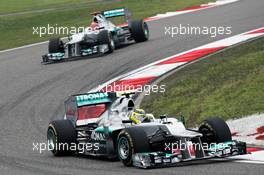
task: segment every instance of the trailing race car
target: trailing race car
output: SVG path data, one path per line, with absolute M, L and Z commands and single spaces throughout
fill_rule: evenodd
M 246 143 L 232 140 L 230 131 L 225 121 L 219 118 L 209 118 L 204 121 L 197 130 L 187 129 L 184 124 L 184 120 L 165 116 L 161 116 L 156 120 L 152 114 L 146 114 L 143 110 L 135 109 L 135 105 L 130 93 L 126 93 L 122 94 L 105 92 L 96 92 L 94 93 L 81 94 L 71 96 L 65 103 L 66 114 L 64 119 L 52 121 L 49 125 L 47 132 L 47 136 L 49 148 L 55 156 L 61 156 L 81 153 L 86 155 L 103 156 L 110 158 L 118 157 L 122 161 L 125 166 L 134 166 L 142 168 L 146 168 L 170 166 L 176 165 L 180 162 L 220 157 L 225 157 L 237 155 L 246 154 Z
M 68 37 L 68 41 L 64 43 L 60 38 L 50 39 L 48 48 L 49 52 L 48 54 L 42 56 L 43 63 L 45 63 L 63 60 L 67 58 L 77 57 L 98 54 L 112 53 L 115 49 L 123 44 L 129 43 L 134 40 L 136 42 L 143 42 L 149 40 L 149 31 L 147 23 L 142 20 L 130 20 L 131 14 L 126 8 L 117 9 L 92 13 L 93 17 L 91 25 L 84 30 L 84 31 Z M 120 27 L 113 24 L 109 19 L 110 18 L 124 16 L 127 24 Z

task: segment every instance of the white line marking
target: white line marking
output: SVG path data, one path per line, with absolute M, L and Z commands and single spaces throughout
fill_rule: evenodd
M 233 162 L 244 163 L 258 164 L 264 164 L 264 161 L 259 161 L 245 160 L 237 160 Z
M 155 66 L 152 66 L 145 69 L 129 76 L 124 79 L 135 79 L 145 77 L 154 77 L 152 76 L 158 77 L 163 74 L 169 72 L 171 70 L 184 64 L 188 62 L 179 62 L 181 63 L 167 64 Z
M 264 133 L 258 132 L 257 133 L 257 128 L 264 126 L 264 113 L 260 114 L 255 114 L 238 119 L 232 120 L 228 120 L 227 123 L 232 133 L 238 133 L 232 137 L 236 140 L 237 140 L 245 142 L 249 144 L 260 145 L 264 145 L 264 140 L 258 140 L 255 138 L 261 135 L 264 135 Z
M 40 42 L 27 45 L 26 45 L 19 47 L 8 49 L 0 51 L 0 53 L 3 53 L 12 51 L 21 49 L 28 48 L 30 47 L 39 45 L 48 43 L 48 41 L 43 41 L 45 42 Z
M 255 163 L 264 164 L 264 151 L 258 151 L 254 152 L 250 153 L 252 154 L 241 155 L 227 158 L 229 159 L 233 159 L 236 161 L 234 162 L 249 163 Z M 235 159 L 240 159 L 238 160 Z
M 213 42 L 208 44 L 203 45 L 193 49 L 186 51 L 183 52 L 154 62 L 140 68 L 134 70 L 125 74 L 117 76 L 117 77 L 108 81 L 104 83 L 98 87 L 96 87 L 89 91 L 90 92 L 100 91 L 102 88 L 107 86 L 114 82 L 119 80 L 121 79 L 125 79 L 126 77 L 133 76 L 133 75 L 143 71 L 156 64 L 170 59 L 177 56 L 185 54 L 191 52 L 195 50 L 198 50 L 206 48 L 216 47 L 220 47 L 223 46 L 219 44 L 224 44 L 224 46 L 230 46 L 234 44 L 236 44 L 242 41 L 245 41 L 252 38 L 263 35 L 263 33 L 255 34 L 243 35 L 254 31 L 263 29 L 264 27 L 260 28 L 259 28 L 248 31 L 231 37 Z M 222 41 L 226 41 L 227 42 L 226 44 Z

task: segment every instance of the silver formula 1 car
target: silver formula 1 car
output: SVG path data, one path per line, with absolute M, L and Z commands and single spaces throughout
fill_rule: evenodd
M 183 162 L 204 159 L 221 157 L 227 157 L 237 155 L 246 154 L 246 143 L 232 140 L 230 131 L 225 121 L 219 118 L 209 118 L 204 121 L 197 130 L 188 129 L 185 127 L 183 118 L 178 119 L 173 117 L 163 116 L 155 118 L 150 114 L 147 120 L 142 120 L 136 124 L 130 117 L 135 109 L 134 102 L 129 93 L 118 93 L 96 92 L 94 93 L 80 94 L 71 96 L 65 103 L 66 114 L 64 119 L 52 121 L 49 125 L 47 132 L 47 136 L 49 148 L 55 156 L 61 156 L 81 153 L 94 156 L 104 156 L 108 158 L 119 158 L 125 166 L 134 166 L 142 168 L 147 168 L 173 166 Z
M 69 37 L 67 42 L 64 42 L 59 38 L 50 39 L 48 49 L 49 53 L 42 56 L 42 62 L 46 63 L 64 60 L 68 58 L 78 57 L 91 55 L 98 54 L 97 55 L 114 52 L 115 48 L 119 47 L 124 44 L 131 43 L 131 41 L 139 42 L 143 42 L 149 40 L 149 31 L 147 23 L 142 20 L 131 20 L 131 14 L 126 8 L 117 9 L 92 13 L 93 17 L 90 27 L 85 28 L 85 30 Z M 126 21 L 125 25 L 119 26 L 114 25 L 109 19 L 115 17 L 120 17 L 124 16 Z

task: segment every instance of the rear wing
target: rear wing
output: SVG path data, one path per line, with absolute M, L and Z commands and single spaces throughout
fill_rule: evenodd
M 116 97 L 116 95 L 115 93 L 107 92 L 96 92 L 94 93 L 88 93 L 75 95 L 73 96 L 75 100 L 78 107 L 89 105 L 100 104 L 105 103 L 109 103 L 113 102 Z
M 65 106 L 69 106 L 69 105 L 73 108 L 74 105 L 76 109 L 77 108 L 84 106 L 92 105 L 103 104 L 112 103 L 117 97 L 116 93 L 108 92 L 96 92 L 92 93 L 88 93 L 73 95 L 68 98 L 65 102 Z
M 123 16 L 127 19 L 130 19 L 131 18 L 131 14 L 128 10 L 127 8 L 118 8 L 120 9 L 115 9 L 103 11 L 102 14 L 105 18 L 110 18 Z
M 73 95 L 68 98 L 65 102 L 65 116 L 66 118 L 71 120 L 74 122 L 81 120 L 85 121 L 90 120 L 90 121 L 97 120 L 102 114 L 109 106 L 110 105 L 119 98 L 123 96 L 128 98 L 128 97 L 134 93 L 130 92 L 125 92 L 121 93 L 113 92 L 102 92 L 98 92 L 88 93 Z M 80 123 L 76 125 L 81 125 Z M 134 106 L 134 102 L 133 105 L 131 106 Z
M 65 102 L 65 104 L 71 104 L 72 108 L 74 106 L 79 107 L 91 105 L 104 104 L 111 103 L 115 101 L 118 98 L 123 96 L 129 98 L 129 97 L 134 95 L 135 93 L 135 91 L 129 91 L 111 92 L 102 92 L 98 91 L 98 92 L 87 93 L 74 95 L 70 96 Z
M 92 122 L 96 121 L 108 107 L 108 105 L 109 105 L 116 100 L 116 93 L 106 92 L 96 92 L 92 93 L 88 93 L 73 95 L 68 98 L 65 102 L 65 117 L 70 120 L 74 123 L 76 122 L 76 125 L 81 125 L 87 121 Z

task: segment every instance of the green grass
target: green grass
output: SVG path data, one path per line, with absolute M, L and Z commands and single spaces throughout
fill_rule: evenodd
M 70 5 L 73 8 L 62 8 L 55 10 L 48 11 L 40 13 L 33 13 L 8 16 L 0 16 L 0 31 L 1 35 L 0 46 L 0 50 L 46 40 L 53 37 L 49 35 L 48 36 L 40 37 L 37 35 L 33 35 L 33 27 L 43 27 L 48 25 L 46 24 L 61 26 L 89 26 L 91 18 L 90 12 L 95 11 L 115 8 L 120 7 L 127 7 L 133 14 L 133 18 L 138 19 L 148 17 L 162 12 L 173 11 L 187 7 L 204 3 L 211 1 L 209 0 L 141 0 L 137 1 L 131 0 L 117 0 L 115 1 L 105 0 L 99 3 L 93 3 L 89 6 L 89 2 L 85 5 L 77 7 L 78 2 L 83 4 L 84 0 L 62 0 L 54 1 L 48 0 L 44 1 L 24 0 L 17 1 L 13 0 L 11 1 L 5 0 L 0 2 L 0 10 L 7 13 L 14 12 L 37 9 L 45 9 L 54 6 L 58 7 Z M 73 4 L 73 2 L 76 6 L 76 8 Z
M 87 4 L 87 3 L 99 1 L 100 0 L 1 0 L 0 5 L 0 14 L 4 14 L 21 12 L 28 11 L 44 9 L 55 8 L 66 7 L 70 7 L 71 5 L 82 4 Z
M 189 126 L 192 126 L 200 122 L 207 117 L 212 116 L 219 116 L 224 119 L 237 118 L 264 111 L 264 38 L 262 38 L 251 42 L 237 46 L 194 63 L 176 72 L 172 75 L 163 80 L 160 84 L 166 84 L 166 92 L 163 94 L 151 94 L 151 96 L 146 96 L 140 106 L 148 112 L 153 112 L 156 116 L 163 114 L 176 115 L 180 113 L 186 118 Z

